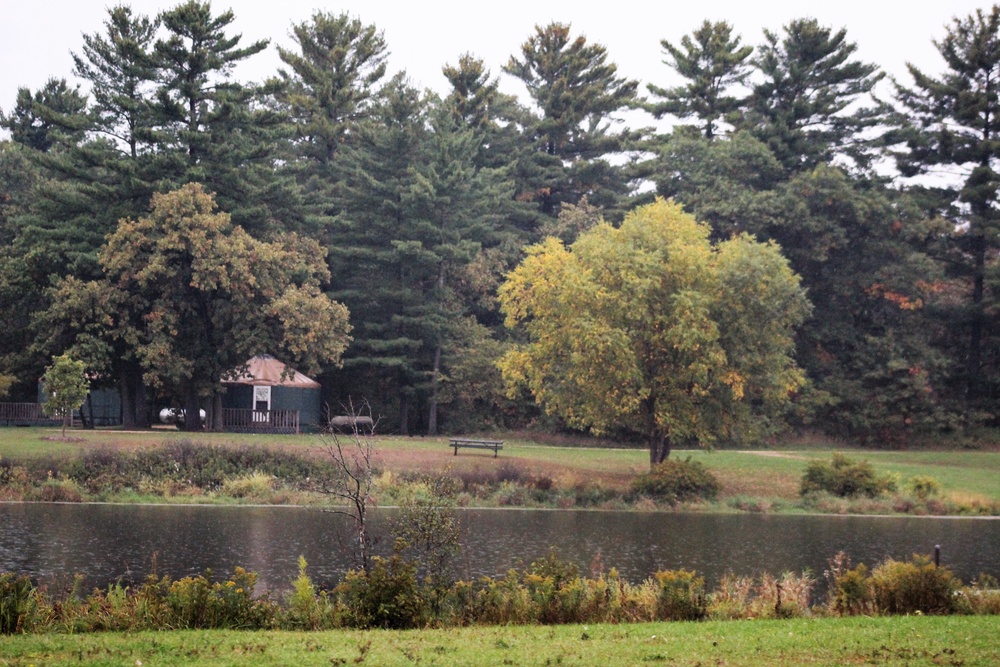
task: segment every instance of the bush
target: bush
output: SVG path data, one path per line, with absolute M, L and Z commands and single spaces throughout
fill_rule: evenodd
M 271 498 L 274 490 L 276 479 L 270 475 L 259 472 L 238 476 L 240 477 L 224 479 L 222 493 L 233 498 L 261 501 Z
M 873 602 L 878 612 L 886 614 L 950 614 L 956 611 L 957 594 L 962 584 L 948 568 L 936 566 L 929 557 L 914 555 L 909 563 L 890 559 L 882 563 L 871 572 L 870 584 Z
M 697 576 L 694 571 L 680 570 L 667 570 L 655 573 L 655 578 L 659 585 L 659 593 L 657 603 L 657 618 L 661 620 L 681 620 L 686 621 L 699 620 L 705 617 L 707 608 L 704 586 L 704 579 Z
M 301 630 L 317 630 L 331 626 L 330 619 L 330 609 L 327 596 L 325 592 L 317 594 L 316 587 L 306 572 L 307 563 L 304 557 L 300 556 L 298 561 L 299 573 L 292 585 L 292 590 L 287 594 L 283 628 Z
M 669 460 L 657 465 L 649 472 L 639 476 L 632 484 L 633 493 L 663 500 L 671 504 L 696 499 L 714 500 L 722 487 L 712 473 L 708 471 L 702 463 L 692 460 L 689 456 L 682 460 Z
M 12 573 L 0 574 L 0 634 L 15 634 L 23 631 L 33 605 L 35 589 L 27 575 L 18 576 Z
M 221 583 L 210 582 L 211 572 L 193 577 L 186 577 L 170 584 L 165 599 L 170 618 L 171 627 L 185 629 L 262 629 L 272 626 L 276 610 L 267 598 L 253 598 L 257 575 L 237 566 L 231 579 Z
M 936 479 L 930 476 L 915 476 L 909 480 L 908 486 L 912 493 L 921 501 L 926 501 L 934 497 L 938 496 L 941 490 L 941 485 Z
M 987 574 L 980 574 L 971 586 L 964 587 L 960 593 L 964 606 L 962 612 L 979 615 L 1000 615 L 1000 584 L 995 577 Z
M 349 571 L 344 580 L 336 589 L 343 625 L 356 628 L 408 629 L 419 627 L 426 622 L 427 606 L 418 582 L 415 565 L 405 559 L 398 550 L 389 558 L 373 557 L 369 571 Z
M 846 569 L 839 573 L 834 580 L 830 593 L 831 597 L 831 610 L 840 615 L 858 615 L 870 613 L 873 605 L 872 593 L 870 589 L 868 571 L 864 564 L 859 564 L 857 567 Z
M 841 454 L 833 454 L 832 462 L 828 463 L 817 461 L 809 464 L 802 479 L 800 490 L 801 496 L 817 492 L 825 492 L 840 497 L 855 497 L 860 495 L 875 498 L 887 492 L 896 491 L 896 481 L 890 476 L 876 474 L 871 464 L 866 461 L 856 462 Z

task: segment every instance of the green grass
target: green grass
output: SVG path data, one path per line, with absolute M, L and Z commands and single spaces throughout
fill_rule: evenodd
M 803 511 L 795 508 L 801 477 L 809 460 L 829 460 L 835 450 L 872 463 L 878 472 L 898 475 L 901 493 L 906 493 L 908 480 L 916 476 L 932 476 L 942 485 L 942 498 L 965 505 L 1000 500 L 1000 451 L 937 450 L 889 451 L 835 447 L 835 443 L 794 441 L 770 451 L 751 450 L 675 451 L 672 455 L 701 461 L 720 479 L 723 488 L 718 504 L 702 508 L 717 511 L 730 511 L 746 499 L 761 499 L 758 504 L 773 511 Z M 497 460 L 489 453 L 463 451 L 458 457 L 453 457 L 446 437 L 433 438 L 378 436 L 378 448 L 384 455 L 385 467 L 394 473 L 418 470 L 425 472 L 488 469 L 504 465 L 515 465 L 530 475 L 550 477 L 560 489 L 592 484 L 625 491 L 633 478 L 649 468 L 646 450 L 547 445 L 521 436 L 506 437 L 503 451 Z M 70 432 L 82 442 L 61 442 L 48 439 L 58 435 L 58 428 L 0 428 L 0 457 L 19 459 L 43 456 L 60 456 L 95 447 L 149 447 L 180 439 L 209 444 L 277 446 L 304 453 L 316 453 L 322 441 L 315 435 L 286 436 L 206 433 L 189 434 L 171 430 L 128 432 L 111 430 Z M 855 511 L 881 512 L 883 508 L 875 507 Z
M 0 665 L 13 667 L 73 665 L 105 665 L 173 667 L 182 665 L 221 666 L 253 664 L 257 667 L 286 665 L 321 666 L 362 664 L 383 666 L 442 665 L 644 665 L 758 667 L 869 665 L 887 666 L 960 665 L 967 667 L 1000 665 L 1000 642 L 996 642 L 996 617 L 910 617 L 854 618 L 615 625 L 499 627 L 404 631 L 261 632 L 194 631 L 13 636 L 0 640 Z

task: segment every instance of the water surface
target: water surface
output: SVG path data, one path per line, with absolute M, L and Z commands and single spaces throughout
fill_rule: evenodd
M 712 583 L 728 571 L 740 574 L 809 570 L 820 576 L 829 558 L 842 549 L 856 562 L 873 564 L 888 557 L 904 559 L 915 553 L 931 554 L 936 543 L 942 546 L 942 560 L 966 582 L 982 571 L 1000 576 L 1000 520 L 930 518 L 681 514 L 627 511 L 461 510 L 463 551 L 455 564 L 459 577 L 496 576 L 546 555 L 551 547 L 587 572 L 597 556 L 606 567 L 616 567 L 623 576 L 636 582 L 663 568 L 695 569 Z M 229 575 L 237 565 L 259 573 L 261 589 L 288 590 L 301 554 L 309 563 L 309 573 L 317 583 L 334 583 L 354 564 L 347 518 L 313 509 L 284 507 L 168 506 L 0 503 L 0 570 L 27 573 L 45 583 L 61 584 L 81 573 L 91 587 L 119 580 L 139 582 L 152 570 L 176 578 L 211 570 L 219 577 Z M 372 521 L 374 534 L 386 534 L 393 510 L 377 510 Z M 378 549 L 385 553 L 389 541 L 387 537 Z

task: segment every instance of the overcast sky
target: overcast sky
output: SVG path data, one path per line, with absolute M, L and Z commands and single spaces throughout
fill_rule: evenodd
M 273 44 L 290 45 L 289 26 L 307 20 L 317 8 L 333 13 L 346 12 L 383 30 L 390 52 L 390 73 L 405 68 L 415 85 L 444 92 L 446 83 L 440 69 L 467 51 L 483 59 L 495 76 L 536 26 L 554 20 L 571 23 L 574 33 L 604 45 L 621 73 L 644 84 L 671 85 L 677 82 L 663 62 L 661 38 L 676 43 L 705 20 L 727 20 L 743 38 L 743 44 L 759 45 L 763 29 L 778 30 L 793 18 L 812 17 L 833 28 L 847 27 L 848 38 L 859 46 L 858 56 L 909 83 L 904 64 L 910 61 L 933 75 L 941 72 L 944 66 L 933 45 L 956 16 L 966 17 L 978 8 L 988 12 L 992 4 L 971 0 L 851 0 L 754 2 L 747 0 L 710 0 L 670 2 L 538 0 L 509 0 L 493 3 L 443 1 L 347 0 L 323 5 L 316 0 L 287 0 L 247 2 L 214 1 L 216 12 L 232 7 L 236 16 L 234 32 L 243 34 L 244 43 L 263 38 L 271 39 L 271 48 L 252 58 L 236 74 L 241 81 L 261 80 L 281 65 Z M 72 78 L 71 51 L 81 52 L 81 33 L 102 33 L 108 7 L 118 3 L 106 0 L 5 0 L 0 25 L 0 109 L 11 110 L 18 86 L 38 90 L 50 76 Z M 167 0 L 133 0 L 130 4 L 136 12 L 152 14 L 180 3 Z M 504 90 L 521 94 L 516 84 L 504 75 Z

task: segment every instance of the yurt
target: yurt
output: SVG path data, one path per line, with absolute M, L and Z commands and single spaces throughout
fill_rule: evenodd
M 321 413 L 321 387 L 318 382 L 291 368 L 269 355 L 259 355 L 248 360 L 245 371 L 238 378 L 222 381 L 226 390 L 222 398 L 224 429 L 236 431 L 258 431 L 281 432 L 314 431 L 319 428 Z

